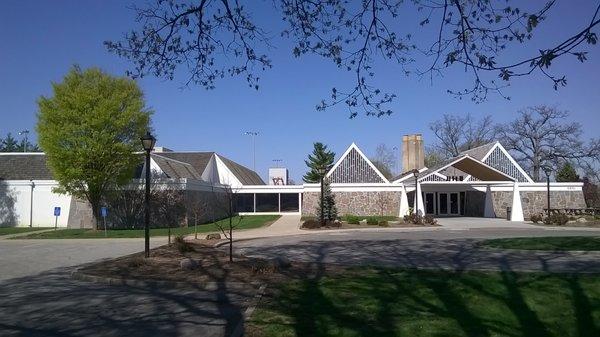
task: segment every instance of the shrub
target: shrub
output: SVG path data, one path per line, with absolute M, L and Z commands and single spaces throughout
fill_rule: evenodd
M 536 224 L 543 221 L 543 215 L 541 214 L 535 214 L 530 217 L 530 219 L 531 221 Z
M 316 229 L 321 227 L 321 222 L 318 220 L 311 219 L 306 221 L 302 224 L 302 228 L 309 229 Z
M 568 216 L 564 214 L 560 213 L 558 214 L 552 214 L 543 219 L 544 224 L 549 225 L 553 225 L 562 226 L 566 224 L 569 220 Z
M 410 214 L 404 216 L 404 222 L 407 223 L 422 225 L 423 223 L 423 217 L 420 215 L 414 213 L 410 213 Z
M 371 225 L 375 226 L 378 225 L 378 221 L 379 222 L 377 218 L 375 217 L 368 217 L 366 218 L 367 222 L 367 225 Z
M 431 215 L 425 215 L 423 218 L 423 222 L 426 224 L 433 226 L 437 225 L 437 219 L 436 219 Z
M 174 244 L 177 250 L 182 254 L 189 252 L 194 251 L 193 247 L 189 242 L 185 241 L 183 234 L 178 236 L 176 236 L 174 240 Z
M 345 215 L 342 219 L 346 221 L 347 221 L 348 224 L 359 224 L 360 219 L 361 221 L 360 217 L 353 215 Z
M 342 223 L 340 221 L 336 220 L 332 221 L 327 221 L 326 224 L 327 227 L 332 227 L 337 228 L 341 227 Z
M 389 227 L 389 224 L 387 220 L 381 220 L 378 222 L 378 226 L 383 227 Z

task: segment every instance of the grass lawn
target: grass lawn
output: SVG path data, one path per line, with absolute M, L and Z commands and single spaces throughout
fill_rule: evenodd
M 22 233 L 34 231 L 44 230 L 50 228 L 40 227 L 0 227 L 0 236 L 5 235 Z
M 276 286 L 264 296 L 247 326 L 247 336 L 452 336 L 533 336 L 537 337 L 600 336 L 600 275 L 582 275 L 502 272 L 462 272 L 403 270 L 368 268 L 359 268 L 329 276 L 315 277 Z
M 76 229 L 64 229 L 61 230 L 29 235 L 25 237 L 20 237 L 20 239 L 24 238 L 31 239 L 59 239 L 82 238 L 105 238 L 104 230 Z M 261 227 L 271 223 L 280 217 L 279 215 L 252 215 L 248 216 L 244 216 L 236 229 L 249 229 Z M 123 229 L 119 230 L 107 230 L 108 238 L 138 238 L 144 236 L 144 229 Z M 198 233 L 203 233 L 219 231 L 216 224 L 208 223 L 209 224 L 198 225 Z M 194 234 L 194 226 L 184 228 L 171 228 L 172 235 L 190 234 Z M 151 229 L 150 236 L 166 236 L 168 232 L 168 228 L 158 228 L 156 229 Z M 229 219 L 224 219 L 217 222 L 218 223 L 226 224 Z M 238 222 L 238 217 L 233 219 L 234 224 Z
M 600 251 L 600 237 L 589 237 L 574 236 L 570 237 L 532 237 L 516 238 L 496 239 L 486 240 L 482 242 L 482 245 L 488 247 L 506 249 L 542 250 L 565 251 L 571 250 L 588 251 Z

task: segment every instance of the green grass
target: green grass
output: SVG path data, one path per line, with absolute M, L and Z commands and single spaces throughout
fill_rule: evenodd
M 61 239 L 84 238 L 105 238 L 104 231 L 100 229 L 96 231 L 88 229 L 64 229 L 55 231 L 33 234 L 19 238 L 36 239 Z M 261 227 L 279 218 L 279 215 L 251 215 L 242 217 L 241 222 L 237 225 L 236 230 L 245 229 L 249 229 Z M 144 229 L 121 229 L 119 230 L 107 230 L 108 238 L 135 238 L 144 237 Z M 198 225 L 198 233 L 215 232 L 219 230 L 216 224 L 210 223 L 208 224 Z M 194 234 L 194 225 L 186 228 L 171 228 L 172 235 Z M 150 236 L 167 236 L 168 228 L 157 228 L 150 231 Z M 228 225 L 228 219 L 224 219 L 217 222 L 218 223 Z M 240 218 L 236 217 L 232 220 L 235 225 Z
M 581 275 L 499 272 L 462 272 L 379 269 L 364 268 L 329 276 L 285 283 L 274 290 L 274 296 L 265 296 L 251 318 L 248 327 L 248 336 L 452 336 L 532 336 L 539 337 L 600 336 L 600 275 Z
M 16 234 L 42 230 L 48 229 L 50 228 L 40 227 L 0 227 L 0 236 L 5 235 Z
M 495 248 L 508 249 L 539 250 L 566 251 L 572 250 L 587 251 L 600 251 L 600 237 L 592 237 L 573 236 L 569 237 L 532 237 L 516 238 L 496 239 L 486 240 L 482 242 L 483 246 Z

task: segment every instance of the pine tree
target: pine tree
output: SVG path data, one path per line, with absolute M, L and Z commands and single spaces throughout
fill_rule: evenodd
M 6 137 L 6 138 L 0 140 L 0 152 L 21 152 L 22 150 L 17 140 L 13 137 L 11 133 L 8 133 Z
M 556 174 L 556 181 L 559 182 L 579 182 L 580 178 L 577 173 L 573 166 L 568 162 L 566 162 L 560 169 Z
M 309 183 L 320 183 L 321 178 L 324 174 L 319 172 L 320 169 L 323 168 L 327 171 L 333 163 L 335 156 L 335 152 L 327 150 L 327 146 L 319 142 L 315 142 L 313 152 L 308 156 L 308 160 L 305 160 L 306 165 L 309 167 L 309 170 L 303 177 L 304 182 Z
M 323 210 L 324 220 L 331 221 L 336 220 L 338 215 L 337 208 L 335 202 L 335 198 L 330 186 L 329 180 L 326 177 L 323 182 L 323 200 L 322 204 L 320 199 L 319 201 L 318 208 L 318 215 L 320 216 L 322 208 Z

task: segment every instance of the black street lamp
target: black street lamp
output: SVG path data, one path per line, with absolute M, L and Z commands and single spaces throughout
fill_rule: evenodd
M 549 166 L 545 166 L 543 169 L 546 175 L 547 195 L 547 215 L 550 216 L 550 181 L 551 169 Z
M 143 148 L 146 153 L 145 160 L 145 228 L 145 257 L 148 258 L 149 256 L 149 243 L 150 203 L 149 205 L 150 199 L 150 154 L 153 149 L 156 142 L 156 138 L 150 134 L 149 130 L 140 140 L 141 140 Z
M 415 214 L 419 215 L 418 210 L 418 180 L 419 170 L 413 168 L 412 173 L 415 179 Z

